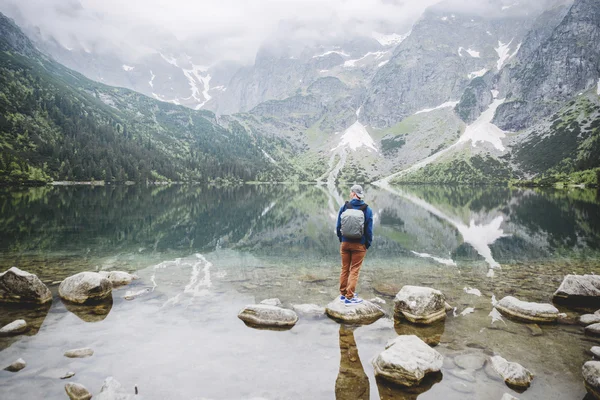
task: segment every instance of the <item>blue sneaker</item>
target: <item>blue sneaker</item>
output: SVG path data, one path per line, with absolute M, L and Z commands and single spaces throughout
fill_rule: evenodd
M 342 303 L 343 302 L 346 300 L 346 297 L 343 295 L 340 295 L 339 299 Z
M 357 297 L 353 297 L 352 299 L 346 299 L 344 302 L 345 305 L 348 306 L 361 304 L 363 301 L 363 300 Z

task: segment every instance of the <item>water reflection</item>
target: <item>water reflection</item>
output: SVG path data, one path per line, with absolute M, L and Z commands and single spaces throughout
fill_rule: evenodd
M 81 320 L 87 322 L 96 322 L 103 321 L 107 317 L 110 312 L 112 308 L 113 302 L 112 295 L 111 298 L 98 303 L 88 304 L 77 304 L 66 301 L 62 301 L 64 305 L 67 310 L 75 315 Z
M 335 385 L 335 394 L 336 400 L 368 400 L 370 397 L 370 384 L 359 356 L 354 334 L 355 327 L 341 324 L 339 331 L 340 365 L 338 374 Z

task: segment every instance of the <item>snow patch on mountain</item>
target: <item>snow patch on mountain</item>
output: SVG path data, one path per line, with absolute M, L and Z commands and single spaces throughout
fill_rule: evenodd
M 331 150 L 332 152 L 342 148 L 349 148 L 354 151 L 363 146 L 367 148 L 367 151 L 371 152 L 371 150 L 378 152 L 377 148 L 375 146 L 375 142 L 366 129 L 364 125 L 362 125 L 358 120 L 343 132 L 339 145 Z M 360 108 L 356 111 L 357 117 L 360 113 Z
M 209 93 L 211 76 L 210 74 L 202 75 L 201 72 L 207 72 L 208 68 L 206 67 L 192 64 L 192 69 L 181 69 L 188 80 L 192 93 L 190 97 L 199 102 L 195 107 L 196 111 L 200 109 L 213 97 Z M 201 92 L 198 86 L 200 83 L 203 87 Z M 199 97 L 201 93 L 203 97 Z
M 278 164 L 277 163 L 264 149 L 261 149 L 261 151 L 267 160 L 274 164 Z
M 168 57 L 161 53 L 159 53 L 162 58 L 168 63 L 178 68 L 177 59 L 173 57 Z
M 223 85 L 221 85 L 213 87 L 209 90 L 216 90 L 224 92 L 227 90 L 227 87 Z
M 383 61 L 378 64 L 378 68 L 383 66 L 389 62 L 389 60 L 384 60 L 386 61 Z
M 600 79 L 598 80 L 597 89 L 597 95 L 600 96 Z
M 416 112 L 415 115 L 423 113 L 427 113 L 436 110 L 449 107 L 454 107 L 460 102 L 458 101 L 449 101 L 447 102 L 446 102 L 433 108 L 427 108 Z
M 464 51 L 468 53 L 471 57 L 476 58 L 480 58 L 480 52 L 470 49 L 471 48 L 466 49 L 462 47 L 459 47 L 458 50 L 458 55 L 461 57 L 463 57 L 462 52 Z
M 372 37 L 376 40 L 383 46 L 390 46 L 394 45 L 394 46 L 398 45 L 403 42 L 406 38 L 410 36 L 411 30 L 405 34 L 397 34 L 395 33 L 387 35 L 376 32 L 373 32 Z
M 510 53 L 510 46 L 513 40 L 505 44 L 498 40 L 498 47 L 495 49 L 497 53 L 499 58 L 497 62 L 497 69 L 500 70 L 506 62 L 517 54 L 521 46 L 521 42 L 517 47 L 513 53 Z
M 482 70 L 472 72 L 468 74 L 468 78 L 471 79 L 484 76 L 488 71 L 488 69 L 487 68 L 483 68 Z
M 148 82 L 151 88 L 154 88 L 153 82 L 156 76 L 154 75 L 152 70 L 150 70 L 150 72 L 151 78 L 149 82 Z
M 319 58 L 324 57 L 331 54 L 338 54 L 344 57 L 348 57 L 350 56 L 342 51 L 336 50 L 330 50 L 332 51 L 327 51 L 321 54 L 316 55 L 311 58 L 315 59 L 313 58 Z
M 371 56 L 373 56 L 376 60 L 380 59 L 385 56 L 388 52 L 389 51 L 380 51 L 376 52 L 369 52 L 362 57 L 358 59 L 349 60 L 345 61 L 344 66 L 344 67 L 349 68 L 351 68 L 356 67 L 356 63 L 357 63 Z
M 436 257 L 426 253 L 420 253 L 413 251 L 410 252 L 422 258 L 430 258 L 439 263 L 444 265 L 453 266 L 457 266 L 457 264 L 451 259 L 446 259 L 438 257 Z
M 472 146 L 475 147 L 478 142 L 489 143 L 493 145 L 499 151 L 503 152 L 506 149 L 502 143 L 502 139 L 506 137 L 506 133 L 491 122 L 498 107 L 504 103 L 505 99 L 495 99 L 486 111 L 483 112 L 478 119 L 468 126 L 463 134 L 457 143 L 463 143 L 468 141 L 472 141 Z
M 132 70 L 136 67 L 125 65 L 126 64 L 122 65 L 123 70 L 127 72 L 133 71 Z
M 160 101 L 165 102 L 172 103 L 176 105 L 181 105 L 181 104 L 178 99 L 174 99 L 170 100 L 164 98 L 164 96 L 157 94 L 153 92 L 152 94 L 154 98 Z

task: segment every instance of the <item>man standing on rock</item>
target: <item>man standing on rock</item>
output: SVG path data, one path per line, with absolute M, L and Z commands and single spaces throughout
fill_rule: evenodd
M 364 195 L 363 188 L 359 185 L 355 185 L 351 187 L 350 196 L 351 200 L 343 205 L 338 214 L 336 231 L 341 244 L 340 250 L 342 262 L 340 278 L 340 300 L 347 305 L 361 304 L 363 300 L 358 297 L 355 292 L 360 270 L 367 251 L 371 245 L 373 237 L 373 216 L 371 208 L 363 201 Z

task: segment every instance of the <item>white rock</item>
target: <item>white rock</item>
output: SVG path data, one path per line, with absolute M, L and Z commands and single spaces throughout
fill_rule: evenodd
M 10 372 L 17 372 L 21 370 L 26 367 L 26 362 L 21 358 L 19 358 L 7 367 L 3 369 Z
M 282 302 L 277 298 L 273 298 L 269 299 L 266 299 L 261 301 L 260 304 L 269 305 L 273 306 L 280 307 L 282 306 Z
M 249 305 L 242 309 L 238 315 L 238 317 L 249 325 L 271 327 L 291 327 L 295 325 L 298 320 L 298 317 L 294 311 L 274 306 L 262 304 L 252 304 L 254 305 Z
M 20 334 L 26 332 L 29 328 L 25 320 L 19 319 L 21 320 L 16 320 L 8 324 L 1 328 L 0 329 L 0 335 L 8 336 L 9 335 L 15 335 Z
M 359 304 L 347 306 L 337 298 L 327 305 L 326 310 L 327 315 L 333 319 L 352 324 L 369 324 L 374 322 L 385 314 L 379 306 L 366 300 Z
M 130 290 L 127 291 L 123 297 L 126 300 L 132 300 L 143 295 L 144 294 L 148 293 L 152 290 L 149 288 L 145 288 L 136 291 Z
M 82 348 L 69 350 L 64 353 L 64 356 L 70 358 L 83 358 L 93 356 L 94 352 L 91 348 L 85 347 L 87 348 Z
M 369 300 L 369 301 L 373 303 L 380 304 L 386 304 L 386 302 L 385 300 L 378 297 L 376 297 Z
M 378 355 L 372 362 L 376 376 L 383 378 L 391 382 L 405 386 L 413 386 L 419 384 L 426 374 L 439 371 L 442 367 L 443 363 L 443 359 L 442 355 L 433 349 L 415 335 L 402 335 L 389 342 L 385 350 Z
M 427 287 L 423 287 L 406 285 L 399 291 L 394 300 L 395 306 L 395 313 L 397 317 L 401 315 L 411 322 L 423 324 L 429 324 L 446 318 L 445 299 L 444 295 L 438 290 Z
M 67 394 L 71 400 L 89 400 L 92 398 L 92 394 L 82 385 L 77 383 L 67 383 L 65 386 L 65 390 Z
M 113 287 L 128 285 L 134 280 L 139 278 L 135 275 L 133 275 L 123 271 L 100 271 L 99 274 L 108 279 L 111 283 Z
M 59 294 L 62 299 L 75 303 L 81 304 L 90 301 L 100 301 L 111 297 L 112 291 L 112 285 L 110 281 L 99 273 L 89 272 L 82 272 L 65 279 L 59 286 Z
M 584 379 L 584 383 L 587 391 L 596 399 L 600 399 L 600 361 L 588 361 L 583 365 L 582 370 L 582 374 Z
M 513 317 L 523 321 L 539 323 L 542 322 L 555 322 L 558 318 L 559 313 L 558 309 L 551 304 L 544 303 L 526 302 L 511 296 L 506 296 L 497 303 L 496 309 L 506 316 Z
M 555 300 L 559 300 L 574 302 L 587 302 L 591 300 L 600 301 L 600 275 L 567 275 L 564 279 L 554 295 Z
M 590 350 L 592 354 L 593 354 L 595 358 L 599 358 L 600 360 L 600 346 L 593 346 Z
M 586 314 L 582 315 L 579 319 L 580 324 L 584 326 L 591 325 L 591 324 L 600 323 L 600 314 L 593 313 L 595 314 Z
M 307 315 L 312 315 L 317 316 L 324 315 L 325 313 L 325 308 L 317 305 L 315 304 L 296 304 L 292 306 L 292 308 L 295 312 Z
M 596 324 L 592 324 L 585 327 L 585 334 L 590 336 L 599 337 L 600 337 L 600 323 L 594 323 Z
M 533 379 L 534 375 L 528 370 L 519 364 L 518 363 L 510 362 L 500 356 L 494 356 L 489 358 L 494 370 L 498 373 L 507 384 L 522 388 L 527 388 Z
M 21 270 L 15 267 L 13 267 L 8 270 L 0 274 L 0 302 L 18 302 L 42 304 L 52 301 L 52 295 L 48 287 L 35 275 Z

